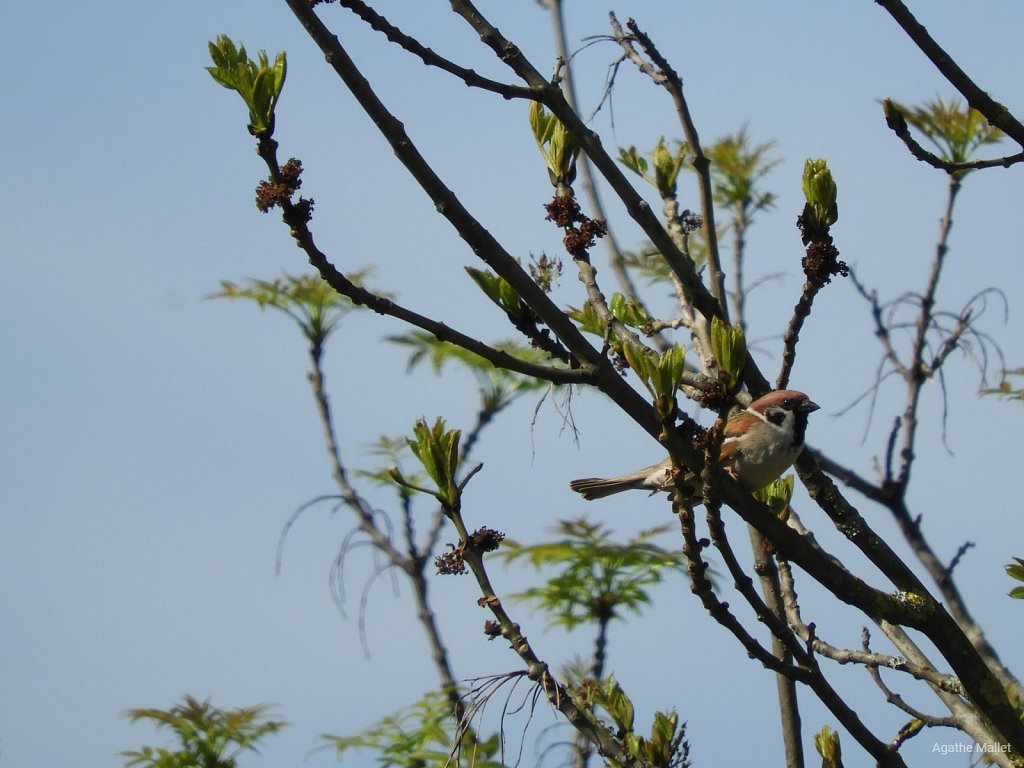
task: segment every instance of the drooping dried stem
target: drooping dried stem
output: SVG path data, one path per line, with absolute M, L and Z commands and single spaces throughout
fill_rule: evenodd
M 606 726 L 597 719 L 593 713 L 577 705 L 571 693 L 554 675 L 547 664 L 537 656 L 532 646 L 508 613 L 493 587 L 484 562 L 483 554 L 470 542 L 460 510 L 451 510 L 451 519 L 459 531 L 465 562 L 474 576 L 480 588 L 482 596 L 478 603 L 490 611 L 500 627 L 501 636 L 506 639 L 525 665 L 527 676 L 542 689 L 547 699 L 581 735 L 591 742 L 602 756 L 609 758 L 624 766 L 638 767 L 638 763 Z

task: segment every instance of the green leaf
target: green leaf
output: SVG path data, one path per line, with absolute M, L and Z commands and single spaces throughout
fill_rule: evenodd
M 242 287 L 231 281 L 221 281 L 221 290 L 207 296 L 208 299 L 243 299 L 255 302 L 262 309 L 271 308 L 284 313 L 299 326 L 303 334 L 311 343 L 321 347 L 347 313 L 357 307 L 351 300 L 339 293 L 317 274 L 295 276 L 286 274 L 273 280 L 248 279 Z M 360 286 L 370 270 L 354 271 L 347 275 L 350 281 Z
M 579 143 L 556 116 L 548 114 L 540 102 L 532 101 L 529 107 L 529 125 L 546 164 L 552 184 L 571 183 L 575 175 L 575 163 L 580 150 Z
M 674 397 L 685 369 L 684 363 L 685 357 L 685 348 L 678 345 L 675 345 L 661 354 L 657 365 L 658 377 L 657 394 L 670 398 Z
M 808 158 L 805 163 L 802 185 L 806 201 L 812 205 L 825 209 L 829 209 L 836 204 L 837 194 L 837 188 L 826 161 L 822 159 L 813 160 Z
M 652 351 L 632 341 L 628 341 L 622 345 L 622 353 L 627 363 L 640 379 L 644 385 L 653 396 L 660 394 L 657 390 L 657 362 Z
M 647 175 L 648 164 L 646 159 L 638 152 L 635 146 L 631 146 L 627 149 L 619 147 L 619 162 L 635 173 L 651 183 L 655 183 L 653 179 Z
M 623 294 L 616 292 L 609 303 L 609 309 L 614 316 L 621 321 L 623 318 L 626 299 Z
M 532 603 L 547 614 L 552 625 L 573 629 L 585 624 L 594 624 L 624 618 L 626 611 L 638 615 L 650 601 L 649 589 L 674 573 L 685 576 L 686 559 L 680 551 L 659 546 L 655 540 L 670 530 L 668 525 L 642 531 L 626 541 L 616 542 L 612 531 L 600 524 L 579 518 L 560 521 L 555 529 L 555 538 L 535 545 L 524 545 L 506 539 L 500 555 L 508 561 L 523 561 L 544 574 L 554 571 L 541 586 L 528 589 L 512 597 Z
M 627 298 L 622 294 L 616 291 L 609 304 L 609 308 L 614 317 L 624 324 L 636 328 L 642 329 L 652 324 L 652 319 L 641 304 Z
M 459 465 L 459 442 L 461 438 L 461 431 L 457 429 L 446 430 L 445 420 L 438 418 L 432 427 L 423 419 L 418 420 L 413 427 L 414 437 L 408 440 L 409 446 L 437 488 L 437 498 L 450 510 L 458 507 L 460 492 L 456 477 Z
M 662 136 L 650 154 L 650 162 L 638 152 L 634 145 L 626 149 L 619 147 L 619 162 L 657 188 L 662 198 L 675 198 L 676 188 L 678 175 L 685 162 L 688 145 L 683 142 L 677 142 L 675 153 L 669 150 Z M 647 171 L 652 165 L 654 170 L 653 176 Z
M 207 45 L 214 66 L 205 68 L 217 83 L 238 93 L 248 108 L 251 128 L 256 134 L 270 134 L 273 128 L 275 108 L 283 88 L 287 69 L 285 52 L 278 53 L 272 66 L 265 51 L 260 51 L 256 63 L 247 56 L 244 46 L 236 47 L 233 41 L 225 35 L 221 35 Z
M 470 267 L 465 267 L 466 271 L 489 299 L 507 313 L 513 320 L 517 322 L 529 313 L 528 305 L 524 302 L 515 289 L 506 279 L 486 270 L 482 270 Z
M 268 125 L 272 115 L 271 106 L 273 82 L 273 74 L 267 69 L 260 68 L 257 72 L 253 81 L 252 94 L 252 103 L 251 107 L 263 125 Z
M 760 500 L 766 502 L 775 514 L 784 520 L 788 517 L 794 486 L 795 477 L 791 475 L 778 478 L 764 487 L 754 492 L 754 496 Z
M 720 376 L 727 389 L 730 393 L 738 389 L 747 360 L 747 352 L 742 325 L 726 325 L 717 316 L 712 318 L 711 336 L 712 350 L 715 357 L 719 364 Z
M 842 764 L 841 757 L 841 749 L 839 735 L 828 726 L 824 726 L 821 731 L 814 736 L 815 749 L 822 758 L 822 768 L 841 768 Z
M 837 186 L 828 167 L 826 159 L 807 159 L 805 163 L 802 184 L 804 195 L 807 202 L 804 211 L 804 224 L 818 231 L 824 231 L 838 220 L 837 194 Z
M 959 163 L 969 162 L 975 159 L 978 148 L 1001 141 L 1004 135 L 998 128 L 991 126 L 980 113 L 969 107 L 956 97 L 948 101 L 940 96 L 920 106 L 909 107 L 889 99 L 882 103 L 888 119 L 902 119 L 919 131 L 934 147 L 941 158 L 950 162 Z M 957 175 L 965 175 L 968 171 L 959 171 Z
M 678 175 L 684 163 L 688 146 L 684 143 L 677 143 L 677 148 L 673 154 L 667 147 L 662 136 L 652 152 L 652 159 L 655 170 L 655 185 L 663 198 L 674 198 L 676 194 L 677 181 Z
M 448 697 L 440 692 L 431 692 L 413 704 L 385 717 L 359 733 L 348 736 L 324 735 L 323 739 L 335 749 L 336 756 L 341 759 L 354 751 L 367 751 L 376 755 L 376 763 L 384 768 L 439 768 L 457 763 L 451 757 L 452 744 L 461 737 L 460 749 L 462 753 L 473 757 L 472 764 L 478 768 L 505 768 L 500 761 L 501 742 L 498 733 L 484 738 L 470 729 L 463 731 L 458 729 Z
M 209 700 L 201 701 L 187 695 L 183 703 L 168 710 L 145 708 L 130 710 L 124 714 L 133 721 L 150 720 L 159 728 L 167 728 L 173 732 L 181 747 L 174 751 L 162 748 L 143 747 L 139 750 L 121 752 L 122 757 L 130 758 L 126 765 L 146 765 L 155 768 L 188 768 L 199 765 L 235 766 L 234 755 L 243 750 L 256 751 L 256 746 L 265 736 L 280 730 L 288 724 L 284 721 L 267 719 L 266 714 L 270 708 L 263 705 L 227 710 L 223 710 L 210 704 Z
M 528 115 L 529 123 L 536 142 L 543 153 L 546 146 L 550 141 L 554 131 L 555 118 L 547 113 L 543 106 L 539 102 L 533 101 L 529 105 Z
M 676 345 L 660 355 L 633 341 L 622 344 L 622 354 L 628 364 L 654 398 L 673 399 L 684 371 L 685 348 Z
M 287 59 L 286 52 L 281 51 L 276 55 L 273 67 L 273 101 L 272 106 L 275 106 L 282 92 L 287 73 Z
M 1024 559 L 1013 557 L 1014 562 L 1005 566 L 1005 569 L 1008 575 L 1015 580 L 1024 582 Z M 1017 599 L 1024 599 L 1024 586 L 1019 586 L 1014 588 L 1008 593 L 1010 597 Z
M 581 331 L 602 337 L 605 335 L 606 326 L 601 319 L 592 303 L 588 300 L 583 305 L 581 309 L 570 308 L 567 312 L 570 318 L 576 322 Z
M 230 69 L 224 68 L 206 67 L 207 71 L 210 73 L 214 80 L 227 89 L 238 91 L 239 87 L 239 81 L 236 73 Z
M 726 136 L 704 150 L 710 162 L 715 202 L 732 211 L 748 225 L 756 212 L 769 209 L 774 206 L 776 195 L 759 189 L 759 182 L 777 166 L 780 161 L 766 156 L 775 146 L 774 142 L 752 145 L 744 126 L 738 133 Z
M 597 681 L 592 693 L 595 703 L 602 707 L 613 720 L 620 730 L 632 733 L 635 717 L 635 709 L 630 699 L 612 675 L 603 680 Z

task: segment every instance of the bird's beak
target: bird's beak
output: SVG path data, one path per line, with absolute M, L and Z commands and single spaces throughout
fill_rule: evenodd
M 820 409 L 820 406 L 809 399 L 802 403 L 800 407 L 800 411 L 808 414 Z

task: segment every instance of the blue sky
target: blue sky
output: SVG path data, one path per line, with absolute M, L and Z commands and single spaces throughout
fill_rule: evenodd
M 206 75 L 206 40 L 225 32 L 250 48 L 289 53 L 289 76 L 277 119 L 282 157 L 298 156 L 306 167 L 303 192 L 317 200 L 314 230 L 321 246 L 345 269 L 376 265 L 374 281 L 417 308 L 494 339 L 507 336 L 500 318 L 460 273 L 474 257 L 402 172 L 389 149 L 334 77 L 282 2 L 76 3 L 6 3 L 0 10 L 0 59 L 6 69 L 4 139 L 9 182 L 1 190 L 5 295 L 0 311 L 0 766 L 120 765 L 116 752 L 162 739 L 120 718 L 127 707 L 169 707 L 187 692 L 227 707 L 267 702 L 294 724 L 245 765 L 297 764 L 325 732 L 350 734 L 435 684 L 404 585 L 395 593 L 386 577 L 373 587 L 366 622 L 370 659 L 358 642 L 358 600 L 373 559 L 352 560 L 346 616 L 330 600 L 328 569 L 350 522 L 322 511 L 307 514 L 291 532 L 279 577 L 273 571 L 278 534 L 295 507 L 332 487 L 305 373 L 303 340 L 286 321 L 248 306 L 201 300 L 223 279 L 266 278 L 307 269 L 280 221 L 254 208 L 251 191 L 262 174 L 240 101 Z M 912 104 L 951 90 L 884 13 L 872 2 L 678 3 L 633 0 L 609 5 L 568 1 L 571 41 L 607 32 L 606 10 L 639 20 L 682 74 L 701 136 L 710 141 L 747 123 L 755 140 L 776 140 L 780 164 L 767 181 L 780 199 L 750 234 L 750 273 L 789 275 L 750 298 L 768 372 L 778 367 L 777 340 L 799 291 L 799 177 L 805 157 L 827 157 L 839 184 L 841 219 L 834 232 L 843 257 L 886 297 L 921 287 L 937 234 L 945 179 L 911 159 L 885 127 L 877 101 L 887 95 Z M 333 7 L 323 11 L 414 139 L 480 219 L 517 255 L 558 252 L 560 236 L 542 216 L 550 188 L 528 131 L 523 104 L 496 102 L 428 71 Z M 959 571 L 965 591 L 1010 665 L 1020 667 L 1020 614 L 1006 598 L 1002 564 L 1024 551 L 1019 532 L 1019 478 L 1009 469 L 1019 454 L 1020 406 L 977 399 L 978 375 L 960 358 L 950 368 L 949 454 L 941 446 L 938 388 L 928 391 L 913 501 L 939 551 L 950 555 L 965 538 L 977 542 Z M 679 582 L 660 589 L 654 609 L 611 635 L 611 662 L 643 712 L 674 704 L 687 721 L 698 761 L 742 765 L 775 740 L 772 680 L 754 667 Z M 486 467 L 472 487 L 487 522 L 522 540 L 536 539 L 554 518 L 586 513 L 625 534 L 666 520 L 653 499 L 584 507 L 566 488 L 568 478 L 631 468 L 658 459 L 658 449 L 590 392 L 573 403 L 578 445 L 549 400 L 531 427 L 533 401 L 518 404 L 478 448 Z M 401 435 L 422 415 L 468 424 L 474 384 L 463 377 L 405 376 L 404 353 L 378 340 L 402 329 L 393 321 L 356 314 L 347 318 L 328 351 L 327 374 L 351 464 L 378 434 Z M 825 406 L 812 422 L 811 441 L 867 473 L 899 404 L 898 387 L 885 388 L 873 423 L 864 408 L 833 417 L 871 384 L 879 353 L 854 290 L 838 281 L 827 289 L 805 331 L 793 383 Z M 1017 168 L 969 176 L 957 213 L 941 301 L 953 310 L 991 284 L 1003 288 L 1012 307 L 1007 323 L 995 302 L 981 322 L 1019 366 L 1019 214 L 1024 182 Z M 1021 116 L 1024 112 L 1017 57 L 1024 8 L 1012 0 L 980 3 L 968 14 L 960 3 L 938 0 L 919 6 L 920 18 L 981 85 Z M 670 102 L 634 72 L 622 70 L 613 105 L 593 120 L 606 143 L 647 148 L 678 133 Z M 482 639 L 470 580 L 437 579 L 433 585 L 460 677 L 514 669 L 508 650 Z M 442 52 L 494 76 L 508 76 L 444 4 L 388 2 L 380 8 Z M 548 20 L 535 2 L 481 2 L 481 8 L 545 70 L 553 59 Z M 613 46 L 593 45 L 577 57 L 582 105 L 596 106 Z M 829 608 L 806 584 L 808 608 L 840 644 L 857 644 L 862 619 Z M 530 636 L 553 664 L 589 650 L 589 640 L 543 632 L 535 619 Z M 898 728 L 859 670 L 835 672 L 870 703 L 883 730 Z M 744 709 L 737 713 L 715 689 L 743 679 Z M 626 245 L 639 243 L 639 234 L 612 205 L 611 222 Z M 566 304 L 581 303 L 576 278 L 566 274 L 556 296 Z M 807 733 L 833 720 L 806 699 Z M 530 577 L 510 572 L 499 576 L 506 591 L 520 589 Z M 896 535 L 881 510 L 862 507 L 885 535 Z M 832 541 L 808 504 L 804 519 Z M 319 751 L 307 763 L 333 765 L 333 755 Z M 750 743 L 734 738 L 738 721 Z

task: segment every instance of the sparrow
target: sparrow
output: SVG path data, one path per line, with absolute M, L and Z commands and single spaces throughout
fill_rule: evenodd
M 718 464 L 750 492 L 756 491 L 772 482 L 790 467 L 803 449 L 809 414 L 820 408 L 806 394 L 793 390 L 777 390 L 760 397 L 726 422 Z M 674 472 L 670 458 L 660 463 L 623 476 L 608 478 L 581 478 L 570 482 L 570 488 L 589 500 L 602 498 L 625 490 L 646 489 L 653 493 L 663 490 L 672 492 Z M 687 472 L 687 478 L 697 482 L 696 474 Z

